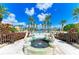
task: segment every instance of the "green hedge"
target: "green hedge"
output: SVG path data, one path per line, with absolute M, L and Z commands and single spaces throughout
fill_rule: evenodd
M 76 28 L 75 24 L 69 24 L 65 26 L 64 27 L 64 31 L 67 31 L 71 29 L 72 28 Z

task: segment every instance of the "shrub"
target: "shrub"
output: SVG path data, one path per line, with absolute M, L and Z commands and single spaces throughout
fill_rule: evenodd
M 10 31 L 12 32 L 16 32 L 18 30 L 14 27 L 10 27 Z
M 79 34 L 79 29 L 77 31 Z
M 73 28 L 76 28 L 75 24 L 69 24 L 65 26 L 64 27 L 64 31 L 67 31 Z

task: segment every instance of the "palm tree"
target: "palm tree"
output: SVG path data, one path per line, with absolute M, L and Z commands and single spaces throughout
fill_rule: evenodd
M 37 24 L 33 25 L 35 26 L 35 30 L 37 30 Z
M 45 19 L 46 28 L 48 28 L 48 32 L 49 31 L 51 23 L 50 19 L 51 17 L 51 15 L 47 15 Z
M 31 16 L 30 15 L 29 20 L 31 26 L 30 28 L 32 31 L 35 27 L 35 22 L 33 17 Z
M 67 21 L 63 19 L 64 20 L 61 20 L 62 32 L 63 30 L 64 25 Z
M 43 31 L 46 27 L 46 21 L 43 21 L 42 26 Z
M 5 8 L 1 3 L 0 6 L 0 23 L 2 21 L 4 14 L 8 14 L 7 9 L 8 8 Z
M 78 15 L 79 17 L 79 8 L 75 8 L 73 11 L 73 15 L 75 19 L 75 20 L 79 20 L 78 17 L 79 19 Z

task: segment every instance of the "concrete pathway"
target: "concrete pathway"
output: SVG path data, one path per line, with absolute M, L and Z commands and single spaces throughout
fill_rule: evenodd
M 18 41 L 13 44 L 8 45 L 1 48 L 0 49 L 0 53 L 1 55 L 6 54 L 4 55 L 9 54 L 13 54 L 11 55 L 16 54 L 23 54 L 22 49 L 24 44 L 24 40 L 23 39 Z
M 59 54 L 58 52 L 62 52 L 60 54 L 68 55 L 79 55 L 79 49 L 76 48 L 71 45 L 64 42 L 60 40 L 58 40 L 56 39 L 54 43 L 56 47 L 55 51 L 59 51 L 57 52 L 55 53 L 58 54 Z
M 54 46 L 55 44 L 54 54 L 57 55 L 79 55 L 79 49 L 76 48 L 62 41 L 55 39 Z M 15 54 L 13 55 L 18 54 L 24 55 L 22 51 L 22 49 L 24 44 L 24 40 L 22 40 L 24 39 L 20 40 L 16 42 L 13 44 L 8 45 L 0 48 L 0 54 L 2 55 L 6 54 L 4 55 L 9 54 L 13 54 L 11 55 Z

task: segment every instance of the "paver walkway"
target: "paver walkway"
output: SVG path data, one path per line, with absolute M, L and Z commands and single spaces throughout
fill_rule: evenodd
M 56 48 L 53 50 L 55 50 L 54 54 L 57 55 L 79 55 L 79 49 L 76 48 L 62 41 L 56 39 L 54 43 L 54 44 Z M 23 39 L 16 42 L 13 44 L 8 45 L 0 48 L 0 54 L 22 54 L 23 55 L 22 49 L 24 44 L 24 40 Z

